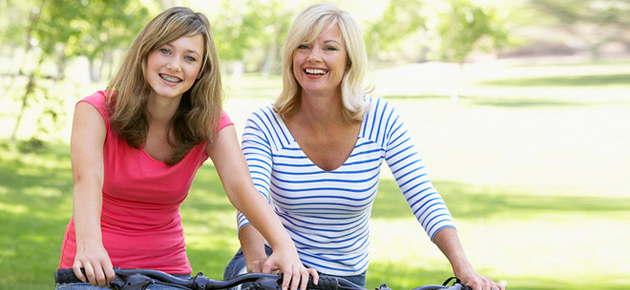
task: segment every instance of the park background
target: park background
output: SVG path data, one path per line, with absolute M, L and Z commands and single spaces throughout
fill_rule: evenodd
M 465 249 L 475 269 L 512 289 L 627 289 L 630 285 L 630 177 L 630 0 L 525 0 L 507 1 L 475 0 L 339 0 L 334 2 L 361 22 L 371 63 L 366 84 L 374 87 L 372 94 L 392 102 L 403 118 L 435 184 L 455 217 Z M 242 0 L 146 0 L 118 1 L 70 0 L 0 0 L 0 245 L 0 289 L 52 289 L 65 227 L 71 215 L 72 191 L 69 142 L 73 105 L 81 98 L 105 87 L 123 54 L 141 28 L 164 8 L 180 4 L 205 13 L 212 23 L 224 75 L 225 107 L 240 133 L 249 113 L 271 102 L 280 91 L 279 50 L 291 21 L 300 10 L 316 1 Z M 366 287 L 373 288 L 385 282 L 394 290 L 408 289 L 424 284 L 438 284 L 452 275 L 449 265 L 412 216 L 388 170 L 384 169 L 372 217 L 371 260 Z M 182 211 L 189 256 L 194 270 L 216 279 L 238 247 L 234 210 L 227 199 L 210 161 L 201 168 Z

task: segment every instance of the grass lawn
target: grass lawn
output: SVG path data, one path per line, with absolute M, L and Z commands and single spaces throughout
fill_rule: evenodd
M 428 168 L 435 186 L 441 192 L 457 223 L 462 241 L 470 260 L 478 271 L 498 281 L 504 279 L 510 289 L 627 289 L 630 285 L 630 252 L 626 249 L 630 234 L 630 182 L 627 177 L 630 161 L 630 62 L 531 62 L 506 61 L 470 64 L 465 67 L 458 104 L 449 102 L 450 74 L 456 67 L 438 63 L 416 64 L 370 72 L 369 79 L 375 86 L 374 95 L 388 99 L 401 114 Z M 52 289 L 52 272 L 57 268 L 63 232 L 71 214 L 72 188 L 68 144 L 57 143 L 38 153 L 19 154 L 13 146 L 0 144 L 0 289 Z M 371 259 L 367 287 L 372 288 L 386 282 L 392 289 L 407 289 L 423 284 L 438 284 L 452 275 L 449 264 L 413 218 L 388 169 L 384 169 L 372 216 Z M 235 226 L 235 212 L 224 194 L 214 168 L 208 163 L 202 167 L 182 208 L 189 257 L 194 269 L 214 278 L 220 278 L 224 267 L 238 247 Z M 228 98 L 226 108 L 240 133 L 250 112 L 272 100 L 279 90 L 279 78 L 264 82 L 248 75 L 239 80 L 226 79 Z M 0 136 L 5 138 L 8 125 L 3 121 Z

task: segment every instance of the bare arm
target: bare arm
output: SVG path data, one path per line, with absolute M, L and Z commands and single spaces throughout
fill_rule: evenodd
M 302 265 L 293 242 L 270 206 L 262 196 L 255 188 L 244 156 L 239 145 L 234 126 L 227 126 L 218 132 L 213 146 L 208 146 L 208 153 L 213 161 L 228 197 L 233 205 L 246 216 L 252 225 L 267 239 L 274 251 L 263 267 L 263 272 L 268 273 L 277 268 L 288 278 L 283 280 L 283 290 L 287 289 L 290 282 L 292 290 L 296 290 L 300 281 L 300 288 L 305 290 L 309 274 L 317 278 L 315 270 L 307 269 Z
M 110 258 L 103 245 L 100 221 L 102 206 L 103 165 L 103 146 L 106 134 L 106 128 L 102 116 L 93 106 L 82 101 L 75 108 L 72 131 L 71 144 L 71 157 L 74 189 L 73 198 L 73 219 L 75 228 L 77 251 L 73 266 L 74 271 L 77 277 L 84 281 L 86 277 L 93 286 L 105 287 L 113 280 L 115 276 Z M 80 271 L 81 267 L 85 269 L 85 277 Z
M 241 246 L 242 251 L 246 262 L 247 271 L 250 272 L 259 273 L 263 271 L 263 265 L 267 258 L 264 245 L 264 239 L 260 233 L 251 225 L 245 225 L 240 229 L 239 234 L 239 238 Z
M 463 284 L 469 286 L 474 290 L 505 290 L 504 286 L 503 286 L 492 281 L 492 280 L 477 273 L 469 262 L 465 254 L 458 237 L 456 229 L 449 227 L 441 229 L 437 232 L 434 238 L 434 242 L 447 258 L 451 264 L 454 273 L 456 277 L 460 278 Z

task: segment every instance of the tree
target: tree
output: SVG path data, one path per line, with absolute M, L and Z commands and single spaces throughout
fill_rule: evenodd
M 97 57 L 103 57 L 110 51 L 122 45 L 130 43 L 138 30 L 148 22 L 150 9 L 158 10 L 154 2 L 146 1 L 125 1 L 103 0 L 92 3 L 88 0 L 73 0 L 69 1 L 57 0 L 28 0 L 23 3 L 10 3 L 11 9 L 15 12 L 23 12 L 19 17 L 29 20 L 20 22 L 12 27 L 18 31 L 25 31 L 26 39 L 23 43 L 25 52 L 24 62 L 20 67 L 20 74 L 26 75 L 28 80 L 23 93 L 19 98 L 21 106 L 16 118 L 16 122 L 11 139 L 14 141 L 26 108 L 35 103 L 39 103 L 43 113 L 39 116 L 40 120 L 46 118 L 52 121 L 59 120 L 57 111 L 62 111 L 59 106 L 58 95 L 52 94 L 39 86 L 40 80 L 52 78 L 56 80 L 63 78 L 66 59 L 78 56 L 86 56 L 92 65 Z M 47 61 L 56 61 L 58 65 L 57 75 L 53 77 L 42 74 L 42 65 Z M 91 65 L 91 76 L 95 80 L 94 67 Z M 3 36 L 10 35 L 5 30 Z M 16 42 L 15 37 L 9 38 Z
M 285 1 L 275 0 L 268 0 L 264 1 L 256 0 L 224 0 L 222 4 L 222 13 L 214 22 L 213 31 L 218 52 L 221 59 L 234 63 L 233 74 L 236 78 L 243 68 L 243 60 L 247 57 L 253 55 L 259 55 L 259 59 L 262 59 L 256 67 L 263 72 L 263 78 L 268 77 L 279 51 L 281 37 L 288 29 L 291 14 L 285 5 Z
M 364 33 L 364 37 L 366 44 L 366 49 L 371 59 L 376 59 L 379 51 L 388 49 L 395 48 L 400 41 L 408 35 L 415 32 L 424 27 L 425 23 L 425 14 L 424 16 L 425 7 L 422 0 L 390 0 L 388 6 L 383 13 L 382 18 L 376 21 L 369 23 L 366 28 Z
M 557 22 L 550 25 L 558 27 L 575 36 L 587 45 L 587 49 L 597 58 L 599 55 L 599 48 L 604 44 L 615 41 L 625 43 L 630 50 L 630 37 L 627 33 L 630 29 L 630 1 L 626 0 L 584 0 L 580 1 L 562 0 L 530 0 L 527 6 L 534 10 L 540 15 L 544 15 L 553 19 Z
M 460 81 L 464 63 L 471 52 L 477 49 L 483 49 L 487 50 L 507 44 L 508 34 L 506 22 L 503 10 L 496 6 L 488 4 L 477 4 L 470 0 L 449 0 L 448 2 L 444 2 L 434 15 L 435 27 L 427 27 L 428 30 L 433 32 L 432 44 L 429 58 L 458 63 L 458 71 L 454 76 L 454 82 L 450 99 L 454 102 L 458 102 Z

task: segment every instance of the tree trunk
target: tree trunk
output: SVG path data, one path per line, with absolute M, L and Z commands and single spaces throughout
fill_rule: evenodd
M 11 135 L 10 141 L 13 142 L 16 140 L 16 136 L 23 117 L 26 109 L 28 106 L 28 102 L 31 96 L 35 92 L 37 78 L 40 73 L 41 66 L 45 57 L 41 54 L 36 68 L 34 72 L 29 76 L 29 80 L 26 86 L 25 94 L 22 97 L 22 105 L 19 113 L 17 117 L 15 125 L 13 131 Z
M 58 53 L 58 59 L 57 74 L 55 78 L 56 81 L 65 79 L 65 68 L 67 63 L 67 59 L 66 55 L 64 51 L 65 49 L 65 45 L 63 45 Z
M 262 76 L 261 76 L 263 80 L 268 80 L 270 76 L 270 72 L 273 66 L 279 45 L 279 39 L 281 31 L 281 21 L 278 19 L 275 24 L 275 34 L 274 39 L 265 59 L 264 64 L 262 68 Z
M 238 84 L 244 72 L 244 65 L 242 60 L 237 60 L 239 61 L 234 61 L 233 66 L 232 76 L 231 83 L 233 86 Z
M 463 69 L 464 65 L 463 63 L 458 63 L 458 66 L 456 71 L 454 75 L 453 81 L 451 89 L 450 99 L 452 103 L 457 103 L 459 99 L 459 92 L 461 85 L 461 81 L 463 73 Z
M 38 9 L 33 9 L 30 14 L 29 21 L 29 26 L 25 33 L 26 40 L 25 43 L 25 47 L 24 58 L 21 65 L 19 69 L 19 75 L 25 74 L 24 69 L 25 65 L 28 60 L 28 55 L 33 47 L 31 44 L 31 34 L 36 28 L 42 11 L 45 4 L 46 0 L 41 0 L 40 4 Z
M 113 75 L 113 68 L 114 64 L 113 59 L 113 53 L 111 50 L 107 50 L 105 53 L 106 58 L 108 67 L 108 80 L 111 80 Z
M 95 57 L 88 57 L 89 65 L 90 82 L 95 83 L 99 81 L 100 81 L 100 69 L 102 69 L 102 66 L 97 66 L 95 63 Z

